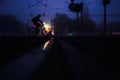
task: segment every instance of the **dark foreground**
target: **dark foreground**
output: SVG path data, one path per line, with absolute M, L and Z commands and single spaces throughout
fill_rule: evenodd
M 109 36 L 105 37 L 97 36 L 83 36 L 81 37 L 52 37 L 54 38 L 48 37 L 1 37 L 0 40 L 0 80 L 46 80 L 50 79 L 55 80 L 114 80 L 119 79 L 120 68 L 119 64 L 120 58 L 119 59 L 120 47 L 120 37 L 116 36 L 113 37 Z M 49 42 L 46 48 L 42 49 L 47 41 Z

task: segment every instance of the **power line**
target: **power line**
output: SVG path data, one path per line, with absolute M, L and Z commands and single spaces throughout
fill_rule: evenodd
M 30 16 L 33 16 L 33 10 L 31 9 L 35 6 L 33 4 L 31 5 L 28 0 L 27 1 L 28 8 L 30 11 Z
M 40 1 L 38 1 L 38 4 L 42 5 L 42 6 L 47 8 L 48 9 L 59 11 L 66 11 L 68 10 L 64 10 L 62 9 L 49 6 L 48 5 L 48 4 L 43 3 Z

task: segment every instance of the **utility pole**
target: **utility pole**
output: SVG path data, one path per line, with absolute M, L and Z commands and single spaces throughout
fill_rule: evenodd
M 83 26 L 83 2 L 80 3 L 80 9 L 81 7 L 80 11 L 81 9 L 81 26 Z
M 79 24 L 79 13 L 76 13 L 76 16 L 77 24 Z
M 82 7 L 81 9 L 82 5 L 78 3 L 76 3 L 75 6 L 75 10 L 73 11 L 77 14 L 76 15 L 77 24 L 79 24 L 79 14 L 81 11 L 81 17 L 82 15 Z
M 108 34 L 107 33 L 107 6 L 110 2 L 110 0 L 103 0 L 104 12 L 104 35 Z
M 71 11 L 76 13 L 76 19 L 78 25 L 79 23 L 79 14 L 81 11 L 81 23 L 83 20 L 83 2 L 79 3 L 74 3 L 74 0 L 71 0 L 71 3 L 69 5 L 70 12 Z
M 104 6 L 104 32 L 105 36 L 107 32 L 107 15 L 106 6 Z

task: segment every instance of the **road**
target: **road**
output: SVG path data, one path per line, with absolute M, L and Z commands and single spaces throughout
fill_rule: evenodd
M 55 80 L 92 80 L 99 80 L 103 79 L 108 80 L 113 78 L 109 75 L 105 65 L 101 63 L 93 57 L 85 55 L 82 50 L 81 52 L 80 50 L 69 43 L 68 43 L 63 40 L 55 38 L 51 38 L 50 40 L 46 40 L 46 44 L 44 42 L 35 48 L 29 50 L 29 51 L 22 53 L 23 54 L 16 58 L 15 58 L 7 63 L 5 62 L 3 62 L 7 64 L 2 64 L 2 66 L 0 69 L 0 80 L 46 80 L 50 79 Z M 45 44 L 48 46 L 46 47 L 45 48 Z

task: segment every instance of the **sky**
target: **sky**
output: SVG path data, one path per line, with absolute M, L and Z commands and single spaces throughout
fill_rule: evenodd
M 54 17 L 57 12 L 60 13 L 64 13 L 66 14 L 71 18 L 75 19 L 76 17 L 75 13 L 71 12 L 68 8 L 69 3 L 70 5 L 70 0 L 0 0 L 0 14 L 10 14 L 16 16 L 16 18 L 25 23 L 26 23 L 30 24 L 31 22 L 31 18 L 35 16 L 40 13 L 41 15 L 42 13 L 42 20 L 46 22 L 50 23 L 50 20 Z M 76 3 L 84 2 L 85 5 L 88 9 L 90 16 L 95 22 L 100 23 L 103 21 L 103 6 L 102 1 L 104 0 L 75 0 L 75 4 Z M 119 6 L 120 8 L 119 2 L 120 4 L 120 0 L 111 0 L 111 3 L 107 6 L 108 22 L 113 21 L 120 21 L 120 10 Z

